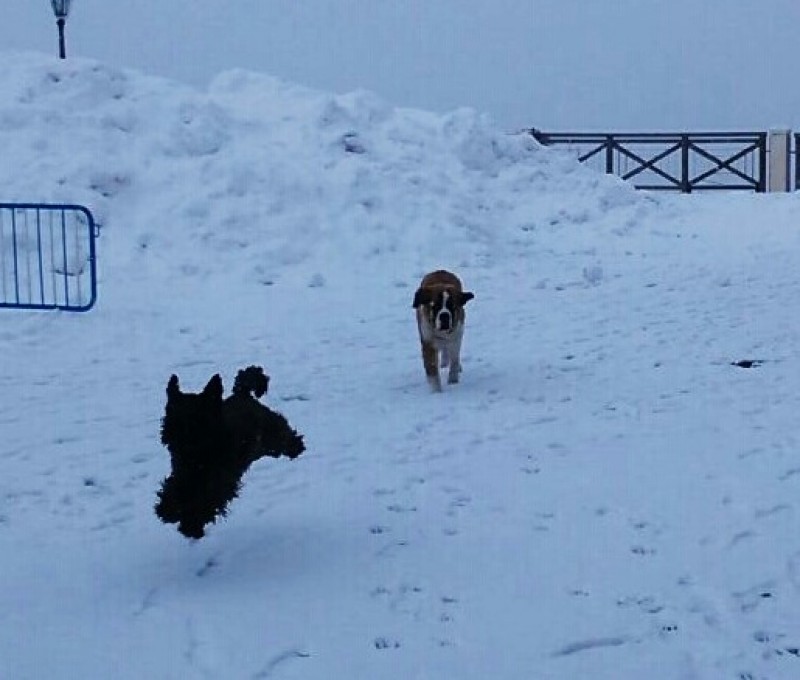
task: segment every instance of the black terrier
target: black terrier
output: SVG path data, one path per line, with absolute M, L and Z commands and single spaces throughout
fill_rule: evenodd
M 231 397 L 223 400 L 223 385 L 219 375 L 214 375 L 199 394 L 181 392 L 177 375 L 172 375 L 167 386 L 167 403 L 161 426 L 161 442 L 169 449 L 172 473 L 163 481 L 155 508 L 156 515 L 165 523 L 177 523 L 179 532 L 188 537 L 198 539 L 204 536 L 206 525 L 227 514 L 229 504 L 239 493 L 243 476 L 251 464 L 263 456 L 297 458 L 305 449 L 303 438 L 289 424 L 284 416 L 269 409 L 258 401 L 268 390 L 269 380 L 261 367 L 251 366 L 238 372 Z

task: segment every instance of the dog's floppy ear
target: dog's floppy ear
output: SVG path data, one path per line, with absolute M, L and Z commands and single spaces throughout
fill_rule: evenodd
M 222 399 L 223 391 L 223 385 L 219 374 L 215 374 L 209 381 L 205 387 L 202 393 L 204 396 L 208 396 L 220 400 Z
M 168 398 L 176 396 L 181 393 L 180 389 L 177 375 L 173 374 L 169 379 L 166 391 Z
M 430 290 L 422 288 L 419 288 L 416 292 L 414 297 L 413 304 L 413 308 L 417 308 L 422 305 L 430 303 L 432 299 Z
M 468 291 L 466 291 L 461 293 L 460 303 L 462 306 L 466 304 L 469 300 L 471 300 L 475 297 L 473 293 Z

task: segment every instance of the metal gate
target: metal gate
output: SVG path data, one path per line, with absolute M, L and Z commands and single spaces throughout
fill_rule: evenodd
M 767 179 L 767 132 L 652 133 L 549 133 L 531 128 L 530 133 L 541 143 L 547 145 L 564 145 L 573 151 L 579 161 L 593 165 L 597 169 L 633 182 L 639 189 L 680 191 L 687 193 L 699 190 L 745 190 L 765 192 Z
M 95 240 L 99 232 L 91 212 L 85 206 L 64 204 L 0 203 L 0 308 L 46 310 L 87 311 L 94 305 L 97 295 Z

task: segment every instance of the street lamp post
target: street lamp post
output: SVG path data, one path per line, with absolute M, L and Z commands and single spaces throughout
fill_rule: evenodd
M 71 0 L 51 0 L 52 9 L 56 17 L 59 35 L 59 57 L 62 59 L 66 59 L 65 36 L 64 32 L 66 20 L 70 8 Z

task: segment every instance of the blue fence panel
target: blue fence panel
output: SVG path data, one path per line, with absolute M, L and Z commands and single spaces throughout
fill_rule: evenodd
M 0 203 L 0 308 L 35 309 L 57 309 L 69 311 L 87 311 L 94 305 L 97 295 L 96 264 L 96 248 L 97 226 L 91 213 L 85 206 L 64 204 Z

